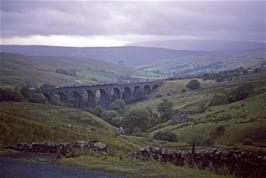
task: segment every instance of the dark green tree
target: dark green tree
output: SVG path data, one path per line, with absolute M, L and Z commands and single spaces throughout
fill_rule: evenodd
M 107 111 L 103 111 L 102 116 L 102 118 L 106 121 L 110 123 L 112 123 L 112 119 L 117 116 L 118 116 L 118 115 L 117 111 L 113 110 L 109 110 Z
M 199 81 L 194 79 L 190 81 L 186 86 L 188 88 L 192 90 L 195 90 L 200 88 L 201 86 Z
M 99 117 L 101 117 L 104 110 L 102 107 L 103 106 L 97 105 L 93 110 L 92 112 L 94 112 L 92 113 Z
M 113 110 L 118 111 L 116 112 L 120 114 L 120 115 L 124 114 L 124 113 L 126 109 L 126 105 L 124 100 L 118 99 L 113 102 L 111 104 L 108 108 L 109 110 Z
M 140 131 L 143 131 L 150 127 L 149 113 L 145 110 L 141 109 L 134 109 L 125 115 L 123 119 L 123 125 L 125 129 L 126 129 L 129 134 L 132 134 L 135 129 L 138 128 L 142 130 Z
M 173 112 L 173 103 L 165 99 L 163 99 L 161 103 L 157 106 L 157 110 L 160 115 L 162 121 L 166 121 L 170 119 L 171 119 Z

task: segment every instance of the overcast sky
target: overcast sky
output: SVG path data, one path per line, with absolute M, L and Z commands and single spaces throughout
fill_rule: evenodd
M 215 2 L 211 1 L 199 2 L 183 2 L 181 1 L 175 2 L 92 2 L 80 1 L 76 2 L 72 1 L 12 1 L 1 1 L 1 44 L 32 44 L 49 45 L 72 46 L 119 46 L 134 42 L 179 39 L 196 39 L 240 41 L 265 41 L 265 1 L 252 1 L 248 2 L 238 1 L 229 1 Z

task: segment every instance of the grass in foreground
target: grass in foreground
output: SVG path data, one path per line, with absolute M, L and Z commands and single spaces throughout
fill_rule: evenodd
M 216 178 L 228 178 L 233 177 L 228 175 L 218 175 L 211 172 L 195 169 L 184 167 L 175 166 L 171 164 L 162 164 L 156 161 L 144 161 L 133 159 L 124 159 L 122 160 L 118 158 L 114 157 L 108 157 L 105 159 L 99 156 L 81 156 L 74 158 L 65 158 L 60 160 L 60 165 L 76 166 L 80 166 L 86 168 L 104 171 L 111 172 L 115 172 L 127 175 L 131 177 L 135 177 L 142 178 L 140 177 L 159 178 Z
M 35 141 L 65 141 L 88 140 L 98 140 L 108 144 L 108 148 L 112 154 L 117 154 L 126 153 L 139 147 L 135 144 L 124 138 L 117 136 L 115 129 L 109 124 L 103 120 L 87 112 L 84 112 L 77 109 L 64 107 L 65 106 L 58 106 L 43 104 L 30 103 L 2 102 L 0 105 L 0 143 L 4 144 L 15 143 L 23 143 L 21 142 L 31 143 Z

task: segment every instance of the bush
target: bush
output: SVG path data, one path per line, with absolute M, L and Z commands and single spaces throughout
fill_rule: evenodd
M 103 111 L 102 116 L 103 119 L 108 122 L 111 123 L 113 118 L 117 116 L 118 115 L 117 111 L 113 110 L 109 110 L 107 111 Z
M 188 88 L 194 90 L 199 89 L 201 86 L 199 81 L 194 79 L 195 80 L 191 80 L 186 86 Z
M 164 132 L 158 131 L 160 132 L 156 132 L 153 136 L 153 138 L 157 140 L 161 140 L 171 142 L 177 142 L 178 140 L 177 135 L 173 133 L 169 132 Z
M 93 114 L 99 117 L 101 117 L 104 110 L 102 107 L 103 106 L 97 105 L 92 111 Z
M 173 103 L 165 99 L 163 99 L 161 103 L 157 106 L 157 110 L 161 117 L 162 122 L 163 121 L 166 121 L 170 119 L 171 119 L 173 112 Z
M 122 117 L 116 117 L 118 116 L 114 117 L 113 116 L 111 123 L 113 125 L 117 127 L 120 127 L 122 124 Z
M 129 134 L 133 133 L 134 129 L 138 127 L 142 131 L 148 129 L 150 125 L 149 113 L 145 110 L 139 109 L 135 109 L 126 114 L 124 118 L 123 119 L 123 126 L 127 131 Z
M 124 100 L 118 99 L 113 102 L 111 104 L 108 108 L 109 110 L 113 110 L 118 111 L 116 112 L 120 114 L 124 114 L 124 113 L 126 109 L 126 105 Z

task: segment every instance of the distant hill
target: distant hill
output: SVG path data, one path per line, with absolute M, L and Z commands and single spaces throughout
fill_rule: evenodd
M 247 50 L 263 48 L 266 48 L 265 43 L 261 42 L 240 41 L 221 41 L 215 40 L 165 40 L 163 41 L 156 41 L 142 42 L 127 44 L 130 46 L 135 45 L 133 46 L 152 47 L 156 47 L 172 49 L 177 50 L 190 50 L 220 52 L 227 52 L 232 51 Z
M 118 81 L 122 78 L 133 78 L 142 80 L 151 79 L 155 79 L 174 76 L 176 77 L 208 72 L 213 72 L 240 67 L 248 67 L 260 64 L 266 62 L 266 53 L 265 48 L 257 49 L 221 52 L 215 52 L 180 50 L 173 50 L 160 48 L 140 47 L 96 47 L 90 48 L 68 47 L 42 46 L 30 46 L 8 45 L 1 45 L 1 51 L 6 51 L 1 53 L 1 62 L 0 71 L 1 69 L 0 83 L 8 85 L 16 85 L 29 82 L 35 84 L 49 83 L 58 85 L 73 84 L 73 83 L 86 84 L 104 82 L 108 82 L 112 83 Z M 64 75 L 64 73 L 71 73 L 74 75 Z
M 27 84 L 35 85 L 39 85 L 44 83 L 48 83 L 56 85 L 67 85 L 75 83 L 84 84 L 88 84 L 97 82 L 102 81 L 112 81 L 116 77 L 118 77 L 122 75 L 126 75 L 134 73 L 136 69 L 131 68 L 102 61 L 93 59 L 72 57 L 59 57 L 37 56 L 32 56 L 13 53 L 4 53 L 0 53 L 1 64 L 0 67 L 0 85 L 4 85 L 17 86 Z M 58 68 L 66 71 L 73 70 L 76 72 L 76 75 L 65 75 L 65 74 L 56 72 Z
M 152 72 L 160 74 L 166 74 L 178 76 L 183 76 L 195 74 L 199 73 L 214 72 L 241 67 L 247 68 L 262 64 L 266 62 L 266 49 L 254 49 L 252 50 L 245 50 L 230 52 L 220 52 L 212 53 L 200 56 L 188 56 L 176 58 L 171 59 L 167 61 L 155 63 L 151 65 L 145 66 L 140 69 Z
M 64 57 L 85 58 L 101 60 L 117 64 L 124 64 L 130 66 L 148 65 L 154 62 L 160 61 L 164 61 L 168 59 L 183 57 L 188 56 L 199 56 L 209 54 L 209 52 L 203 51 L 181 50 L 173 50 L 160 48 L 144 47 L 127 46 L 123 47 L 68 47 L 48 46 L 44 46 L 10 45 L 1 45 L 0 51 L 14 53 L 18 53 L 26 55 L 41 56 L 59 56 Z

